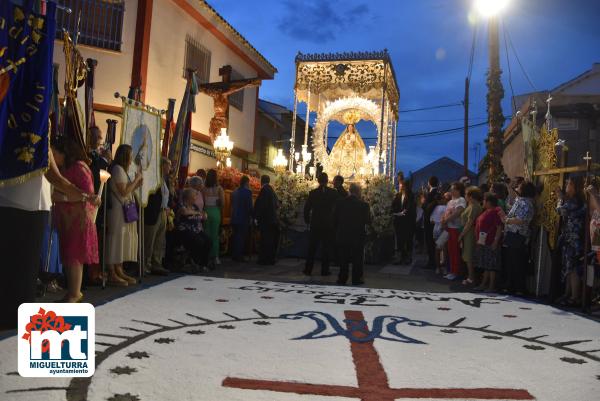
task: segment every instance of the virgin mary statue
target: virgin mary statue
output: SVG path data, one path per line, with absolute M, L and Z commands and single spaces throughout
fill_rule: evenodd
M 364 166 L 367 159 L 367 153 L 365 145 L 360 135 L 356 129 L 354 123 L 350 123 L 346 128 L 342 134 L 337 140 L 330 154 L 327 171 L 329 175 L 340 175 L 347 179 L 353 179 L 361 173 L 361 168 Z

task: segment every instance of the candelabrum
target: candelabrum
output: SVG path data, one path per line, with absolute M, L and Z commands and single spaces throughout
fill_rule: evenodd
M 229 168 L 231 165 L 231 160 L 229 157 L 234 146 L 234 142 L 230 140 L 226 128 L 221 128 L 221 133 L 215 140 L 213 145 L 215 152 L 217 160 L 217 166 L 222 167 L 226 164 Z
M 302 175 L 304 176 L 306 172 L 306 167 L 310 164 L 312 157 L 312 153 L 308 151 L 308 145 L 302 145 L 302 152 L 295 152 L 296 170 L 296 174 Z
M 361 167 L 361 169 L 364 173 L 367 176 L 371 175 L 375 175 L 378 169 L 378 156 L 376 153 L 375 146 L 369 146 L 369 150 L 364 167 Z
M 284 172 L 285 172 L 286 169 L 288 164 L 287 158 L 283 155 L 283 149 L 277 149 L 277 154 L 273 160 L 273 167 L 276 172 L 280 174 Z

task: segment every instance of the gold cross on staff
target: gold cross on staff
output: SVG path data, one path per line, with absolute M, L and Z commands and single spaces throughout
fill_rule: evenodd
M 600 164 L 596 163 L 591 163 L 591 156 L 589 163 L 586 158 L 586 164 L 584 165 L 574 166 L 568 167 L 554 168 L 537 171 L 534 172 L 533 176 L 541 176 L 550 175 L 563 174 L 577 172 L 583 172 L 587 171 L 588 163 L 591 171 L 600 171 Z

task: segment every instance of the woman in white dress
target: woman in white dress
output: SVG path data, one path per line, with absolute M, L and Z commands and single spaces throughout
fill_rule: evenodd
M 108 212 L 107 249 L 106 261 L 109 271 L 108 284 L 118 286 L 125 286 L 137 283 L 136 279 L 126 274 L 123 270 L 123 261 L 136 262 L 138 258 L 138 244 L 137 221 L 126 223 L 122 204 L 134 200 L 134 192 L 142 183 L 142 174 L 138 172 L 133 180 L 128 179 L 127 171 L 132 161 L 132 147 L 123 143 L 117 148 L 111 169 L 111 177 L 109 185 L 110 207 Z

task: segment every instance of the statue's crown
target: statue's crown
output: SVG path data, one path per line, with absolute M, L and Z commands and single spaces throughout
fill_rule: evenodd
M 355 124 L 360 121 L 361 118 L 360 113 L 358 110 L 349 110 L 343 114 L 343 119 L 344 123 L 348 125 L 351 124 Z

